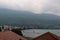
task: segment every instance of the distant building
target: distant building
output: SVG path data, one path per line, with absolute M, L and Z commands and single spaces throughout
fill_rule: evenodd
M 60 40 L 60 38 L 54 34 L 53 34 L 49 32 L 46 33 L 35 38 L 32 40 Z

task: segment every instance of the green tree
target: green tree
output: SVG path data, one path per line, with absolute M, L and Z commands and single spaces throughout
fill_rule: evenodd
M 19 35 L 23 36 L 23 35 L 20 29 L 14 29 L 10 30 L 12 31 Z

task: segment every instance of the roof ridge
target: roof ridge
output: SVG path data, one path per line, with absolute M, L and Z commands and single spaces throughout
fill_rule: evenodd
M 59 37 L 56 35 L 50 32 L 50 36 L 51 36 L 56 39 L 58 40 Z
M 42 36 L 45 36 L 47 34 L 56 39 L 57 40 L 58 40 L 59 37 L 56 35 L 50 32 L 47 32 L 43 34 L 33 39 L 33 40 L 38 38 Z
M 19 35 L 16 33 L 12 31 L 9 31 L 17 35 L 18 36 L 25 38 L 26 38 L 26 37 Z

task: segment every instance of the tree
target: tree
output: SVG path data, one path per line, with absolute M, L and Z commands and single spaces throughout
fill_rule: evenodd
M 12 31 L 19 35 L 23 36 L 23 35 L 20 29 L 14 29 L 10 30 Z

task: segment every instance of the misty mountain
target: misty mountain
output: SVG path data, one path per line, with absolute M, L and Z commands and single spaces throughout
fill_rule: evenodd
M 15 10 L 3 9 L 1 7 L 0 12 L 0 24 L 5 25 L 3 24 L 16 26 L 19 25 L 20 26 L 21 25 L 25 26 L 28 25 L 32 25 L 42 27 L 42 26 L 46 27 L 50 26 L 48 27 L 53 26 L 59 28 L 60 28 L 59 25 L 60 27 L 60 16 L 55 15 L 51 14 L 34 14 L 33 12 L 25 11 L 17 11 Z

